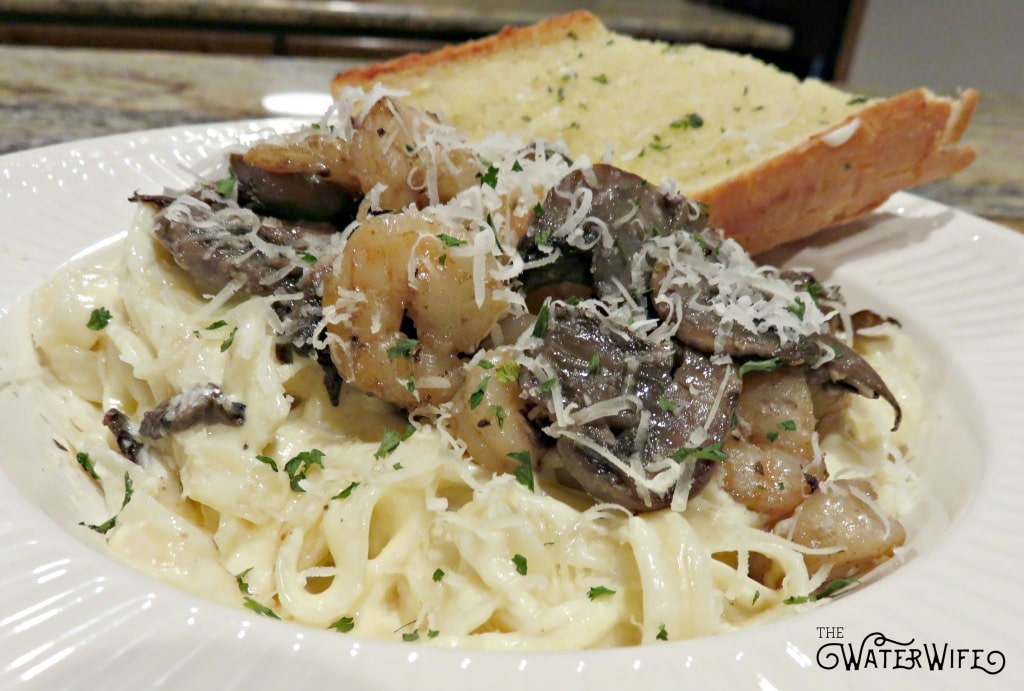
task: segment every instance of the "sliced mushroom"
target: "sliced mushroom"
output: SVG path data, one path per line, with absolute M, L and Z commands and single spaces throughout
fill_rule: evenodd
M 664 471 L 665 460 L 676 456 L 690 479 L 691 494 L 701 490 L 713 465 L 699 454 L 686 454 L 685 450 L 721 442 L 727 432 L 739 389 L 739 380 L 731 366 L 712 366 L 707 356 L 687 348 L 681 353 L 670 343 L 657 344 L 641 339 L 596 310 L 553 302 L 541 346 L 528 354 L 539 364 L 522 370 L 521 384 L 540 414 L 552 423 L 544 430 L 557 438 L 557 449 L 571 477 L 591 496 L 600 501 L 616 503 L 638 513 L 666 507 L 671 502 L 675 483 L 661 489 L 657 476 Z M 562 426 L 558 410 L 561 405 L 570 410 L 571 423 Z
M 619 296 L 624 288 L 638 301 L 648 290 L 654 262 L 646 255 L 645 248 L 652 237 L 668 235 L 676 232 L 702 229 L 707 224 L 701 208 L 677 194 L 669 194 L 636 175 L 609 165 L 601 164 L 571 172 L 550 191 L 520 246 L 520 250 L 528 260 L 543 257 L 553 248 L 561 253 L 556 262 L 526 272 L 523 279 L 527 294 L 546 285 L 563 281 L 591 285 L 598 297 Z M 585 210 L 586 219 L 576 229 L 570 217 Z
M 245 154 L 231 154 L 230 166 L 237 178 L 239 200 L 241 204 L 258 212 L 284 219 L 315 221 L 333 221 L 341 225 L 354 218 L 362 195 L 357 181 L 338 180 L 327 166 L 311 158 L 296 157 L 296 152 L 278 147 L 265 152 L 258 145 Z
M 244 423 L 246 407 L 244 403 L 233 401 L 224 395 L 220 387 L 210 383 L 195 386 L 170 398 L 144 414 L 139 430 L 140 435 L 153 439 L 160 439 L 170 434 L 182 431 L 199 424 L 221 424 L 238 427 Z

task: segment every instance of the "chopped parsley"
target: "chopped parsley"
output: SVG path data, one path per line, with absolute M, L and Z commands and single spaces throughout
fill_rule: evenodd
M 761 360 L 749 360 L 745 362 L 739 367 L 738 374 L 741 377 L 747 373 L 753 371 L 773 371 L 782 365 L 782 360 L 778 357 Z
M 436 568 L 432 575 L 432 580 L 435 582 L 440 582 L 444 578 L 445 572 L 440 568 Z
M 394 346 L 390 347 L 386 352 L 388 359 L 393 360 L 400 356 L 407 360 L 411 360 L 413 356 L 413 352 L 419 345 L 418 339 L 398 338 Z
M 233 169 L 230 169 L 228 177 L 218 180 L 215 184 L 215 189 L 218 194 L 223 197 L 231 197 L 234 191 L 237 178 Z
M 512 561 L 514 564 L 517 572 L 521 575 L 527 575 L 527 559 L 522 555 L 517 553 L 512 557 Z
M 595 353 L 590 359 L 588 364 L 587 369 L 588 374 L 596 374 L 600 372 L 601 368 L 601 363 L 599 354 Z
M 700 129 L 704 124 L 704 120 L 700 115 L 694 112 L 692 112 L 670 123 L 670 128 L 675 129 Z
M 323 463 L 324 453 L 320 450 L 315 448 L 308 451 L 301 452 L 285 463 L 284 470 L 289 475 L 291 489 L 296 492 L 306 492 L 299 483 L 306 478 L 309 471 L 315 466 L 324 467 Z
M 808 602 L 812 602 L 830 597 L 840 590 L 847 587 L 852 584 L 860 582 L 855 578 L 842 578 L 835 579 L 826 584 L 818 593 L 804 596 L 792 596 L 783 600 L 784 604 L 800 604 Z
M 416 389 L 415 376 L 411 374 L 406 382 L 406 386 L 407 390 L 411 393 L 415 393 Z
M 441 233 L 436 236 L 446 247 L 458 247 L 466 245 L 467 241 L 452 236 L 445 233 Z
M 355 620 L 353 617 L 343 616 L 328 626 L 328 628 L 343 633 L 351 632 L 355 626 Z
M 387 457 L 398 447 L 401 442 L 411 437 L 415 430 L 414 426 L 410 424 L 401 432 L 397 432 L 393 430 L 389 430 L 385 431 L 383 438 L 377 450 L 374 454 L 374 458 L 381 459 Z
M 275 619 L 280 619 L 280 617 L 270 608 L 258 602 L 250 597 L 244 597 L 243 600 L 244 606 L 248 609 L 265 616 Z
M 276 472 L 278 471 L 278 466 L 275 459 L 271 457 L 263 455 L 256 455 L 256 459 L 261 462 L 270 466 L 273 471 Z
M 402 640 L 406 642 L 411 642 L 415 641 L 419 639 L 420 635 L 418 630 L 413 630 L 412 632 L 404 633 L 402 635 Z
M 100 308 L 93 309 L 88 320 L 86 325 L 90 330 L 99 331 L 105 328 L 109 323 L 112 318 L 112 314 L 104 307 L 98 307 Z
M 720 462 L 728 459 L 728 454 L 722 450 L 721 444 L 717 442 L 703 447 L 684 447 L 674 452 L 670 457 L 679 463 L 691 458 L 697 460 L 706 460 Z
M 536 338 L 542 338 L 546 331 L 550 317 L 549 307 L 546 303 L 540 309 L 533 328 L 532 335 Z
M 428 638 L 436 638 L 439 634 L 440 633 L 438 630 L 428 629 L 427 634 Z
M 300 255 L 300 259 L 305 263 L 311 264 L 315 264 L 318 260 L 316 256 L 310 253 L 306 252 Z
M 482 369 L 489 370 L 494 368 L 494 364 L 491 360 L 483 359 L 477 365 Z
M 506 455 L 519 463 L 519 467 L 515 471 L 514 476 L 518 482 L 528 488 L 531 492 L 535 490 L 534 477 L 532 465 L 532 460 L 529 451 L 520 451 L 516 452 L 510 452 Z
M 247 574 L 251 571 L 253 567 L 250 567 L 235 575 L 235 580 L 240 592 L 244 594 L 250 594 L 249 586 L 245 578 Z
M 777 431 L 770 431 L 766 433 L 766 437 L 769 441 L 774 443 L 777 439 L 779 435 Z
M 491 405 L 488 410 L 494 418 L 499 428 L 502 429 L 506 418 L 506 411 L 501 405 Z
M 229 334 L 227 338 L 221 343 L 220 348 L 220 352 L 225 352 L 232 346 L 236 333 L 237 335 L 238 328 L 236 325 Z
M 483 378 L 478 386 L 471 394 L 469 398 L 470 409 L 476 409 L 481 403 L 485 395 L 487 386 L 491 377 L 488 375 Z
M 101 534 L 105 534 L 111 530 L 116 524 L 117 517 L 130 500 L 133 494 L 133 483 L 127 470 L 124 476 L 124 489 L 125 487 L 124 497 L 120 509 L 116 514 L 106 521 L 100 524 L 87 524 L 83 522 L 80 524 L 93 530 Z
M 494 188 L 496 187 L 498 176 L 498 168 L 489 164 L 487 170 L 482 174 L 477 174 L 482 184 Z
M 222 328 L 228 324 L 225 320 L 218 320 L 213 322 L 204 329 L 207 330 L 216 330 Z
M 798 297 L 796 297 L 793 304 L 787 307 L 787 310 L 795 315 L 799 319 L 803 319 L 806 311 L 806 306 L 802 299 Z
M 519 372 L 519 366 L 515 361 L 507 360 L 498 365 L 496 372 L 496 376 L 499 382 L 509 384 L 518 380 Z
M 674 410 L 678 407 L 677 403 L 673 401 L 666 396 L 661 396 L 658 400 L 657 404 L 662 411 L 670 412 Z
M 665 625 L 660 623 L 657 635 L 656 634 L 656 639 L 662 641 L 668 641 L 668 633 Z
M 596 586 L 589 589 L 587 594 L 589 599 L 594 600 L 600 597 L 606 597 L 615 594 L 616 591 L 603 586 Z
M 592 77 L 593 81 L 600 84 L 605 85 L 609 84 L 609 79 L 604 73 Z
M 332 497 L 332 499 L 347 499 L 358 486 L 360 486 L 360 483 L 353 481 L 346 488 L 342 490 L 337 494 Z
M 550 393 L 554 388 L 557 383 L 557 378 L 551 378 L 541 383 L 539 387 L 541 393 Z
M 76 459 L 78 463 L 87 474 L 94 480 L 99 481 L 100 479 L 88 454 L 83 452 L 78 452 L 76 455 Z
M 760 592 L 759 590 L 755 590 L 751 603 L 751 605 L 757 604 L 756 603 L 760 597 Z
M 781 430 L 788 431 L 794 431 L 797 429 L 795 421 L 791 420 L 785 420 L 778 423 L 777 427 Z

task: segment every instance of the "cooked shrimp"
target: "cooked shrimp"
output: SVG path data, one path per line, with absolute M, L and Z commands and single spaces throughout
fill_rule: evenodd
M 365 194 L 380 182 L 386 185 L 379 198 L 379 209 L 398 210 L 412 204 L 419 208 L 446 202 L 461 191 L 479 183 L 483 168 L 478 157 L 460 141 L 453 141 L 454 132 L 440 125 L 434 116 L 392 99 L 385 98 L 376 102 L 361 120 L 356 121 L 349 152 L 352 173 L 359 181 Z
M 765 449 L 741 440 L 731 440 L 722 447 L 728 456 L 722 485 L 730 495 L 749 509 L 772 521 L 791 515 L 804 499 L 806 486 L 801 460 L 781 449 Z
M 744 377 L 737 412 L 743 434 L 742 439 L 732 439 L 723 447 L 730 457 L 725 463 L 724 487 L 733 498 L 772 521 L 791 515 L 810 489 L 804 481 L 804 468 L 814 461 L 813 436 L 816 425 L 811 390 L 802 369 L 787 367 L 770 372 L 749 372 Z
M 794 513 L 791 539 L 800 544 L 816 548 L 838 548 L 837 553 L 821 555 L 805 555 L 804 559 L 810 574 L 825 566 L 830 566 L 828 579 L 845 578 L 864 573 L 891 556 L 895 548 L 903 544 L 906 536 L 905 529 L 897 520 L 886 517 L 875 504 L 875 496 L 867 485 L 856 481 L 838 480 L 822 484 L 820 490 L 809 496 Z
M 440 124 L 432 115 L 388 98 L 382 98 L 374 103 L 365 114 L 353 117 L 351 133 L 318 132 L 291 143 L 266 142 L 255 145 L 247 151 L 240 161 L 255 170 L 247 170 L 244 179 L 260 182 L 257 196 L 268 197 L 267 189 L 276 190 L 287 182 L 288 189 L 296 188 L 295 177 L 319 188 L 330 185 L 349 195 L 369 194 L 377 187 L 375 207 L 381 210 L 399 210 L 411 204 L 421 208 L 429 204 L 444 203 L 461 191 L 479 182 L 479 177 L 483 170 L 480 160 L 451 129 Z M 262 171 L 270 180 L 263 180 L 255 171 Z
M 463 354 L 473 354 L 509 305 L 493 295 L 503 285 L 491 276 L 497 262 L 492 255 L 479 256 L 471 249 L 472 237 L 464 230 L 444 225 L 415 211 L 370 216 L 354 231 L 324 284 L 324 305 L 331 356 L 342 378 L 363 390 L 408 409 L 423 404 L 439 404 L 450 400 L 463 382 Z
M 525 416 L 526 401 L 521 397 L 517 376 L 517 366 L 508 352 L 503 349 L 488 352 L 478 365 L 471 367 L 461 388 L 453 400 L 451 431 L 466 444 L 468 454 L 480 465 L 496 473 L 513 473 L 521 463 L 509 453 L 529 452 L 531 460 L 537 461 L 545 451 L 541 438 Z

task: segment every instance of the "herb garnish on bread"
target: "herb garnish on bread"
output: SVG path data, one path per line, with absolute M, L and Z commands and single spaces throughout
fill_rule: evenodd
M 498 131 L 565 141 L 571 153 L 610 162 L 656 183 L 673 179 L 682 193 L 709 206 L 711 221 L 754 253 L 813 234 L 819 230 L 866 214 L 895 192 L 949 175 L 969 165 L 976 154 L 971 146 L 957 144 L 973 112 L 977 94 L 971 89 L 954 98 L 941 98 L 922 88 L 881 100 L 865 99 L 813 79 L 801 80 L 753 58 L 697 45 L 674 45 L 636 39 L 609 31 L 591 13 L 577 11 L 522 28 L 508 28 L 493 36 L 422 55 L 416 54 L 338 74 L 331 85 L 336 95 L 346 86 L 370 87 L 377 82 L 410 92 L 404 100 L 441 114 L 473 139 Z

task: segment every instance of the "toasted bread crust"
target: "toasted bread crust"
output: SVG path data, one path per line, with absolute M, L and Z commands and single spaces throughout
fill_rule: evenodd
M 683 194 L 709 205 L 711 221 L 754 254 L 813 234 L 819 230 L 851 220 L 870 212 L 895 192 L 950 175 L 972 163 L 976 154 L 972 146 L 956 144 L 966 129 L 978 96 L 970 89 L 955 99 L 941 98 L 922 88 L 879 101 L 870 101 L 843 122 L 820 130 L 809 127 L 803 142 L 737 170 L 705 186 L 674 176 Z M 422 78 L 426 84 L 434 70 L 456 70 L 486 56 L 514 55 L 544 45 L 595 38 L 597 46 L 605 42 L 600 36 L 613 36 L 593 14 L 578 10 L 523 28 L 507 28 L 495 35 L 426 54 L 416 54 L 338 74 L 331 84 L 335 94 L 345 85 L 368 87 L 377 82 L 411 84 Z M 631 170 L 632 161 L 612 159 L 612 163 Z M 458 127 L 458 114 L 445 112 Z M 559 132 L 539 133 L 557 140 Z
M 710 221 L 723 228 L 752 254 L 811 235 L 819 230 L 858 218 L 880 205 L 894 192 L 944 177 L 969 165 L 977 154 L 972 146 L 954 145 L 964 131 L 977 101 L 977 92 L 969 89 L 956 101 L 936 98 L 925 89 L 917 89 L 870 105 L 855 116 L 827 131 L 811 135 L 806 142 L 707 189 L 690 191 L 691 196 L 709 205 Z M 848 140 L 837 146 L 829 144 L 829 135 L 856 126 Z
M 400 75 L 404 78 L 428 71 L 441 65 L 450 66 L 461 61 L 468 61 L 490 54 L 527 49 L 532 45 L 544 44 L 563 40 L 570 34 L 582 36 L 592 31 L 603 31 L 604 27 L 596 16 L 584 10 L 577 10 L 524 27 L 506 27 L 496 34 L 479 39 L 444 47 L 429 53 L 413 53 L 383 62 L 342 72 L 336 75 L 331 84 L 332 91 L 337 92 L 342 86 L 371 86 L 378 81 L 386 82 L 389 75 Z

